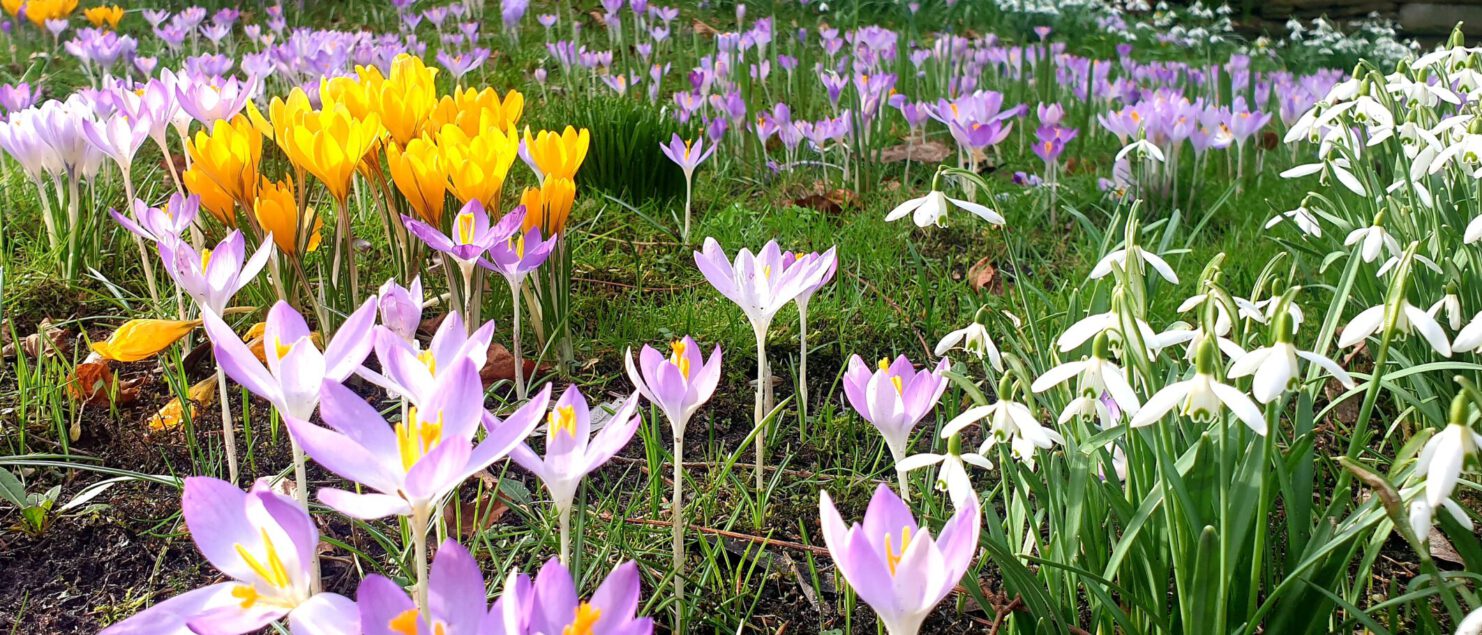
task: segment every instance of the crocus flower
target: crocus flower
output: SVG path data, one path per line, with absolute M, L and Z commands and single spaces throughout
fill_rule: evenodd
M 950 361 L 944 357 L 934 370 L 917 370 L 903 354 L 893 361 L 882 359 L 874 371 L 857 355 L 852 355 L 843 379 L 846 397 L 855 411 L 877 428 L 885 439 L 895 463 L 899 464 L 907 455 L 910 435 L 915 426 L 934 408 L 947 386 L 947 380 L 943 373 L 950 369 Z M 909 501 L 905 470 L 899 470 L 898 475 L 903 496 Z
M 185 73 L 176 76 L 180 80 L 176 85 L 176 98 L 181 108 L 193 118 L 208 128 L 212 127 L 217 121 L 229 120 L 238 115 L 258 88 L 256 82 L 242 82 L 234 77 L 224 80 Z
M 839 570 L 861 599 L 874 609 L 890 635 L 915 635 L 931 610 L 947 596 L 966 572 L 977 548 L 980 527 L 979 502 L 970 494 L 934 540 L 931 532 L 918 526 L 909 508 L 882 483 L 874 493 L 862 524 L 846 525 L 826 491 L 820 492 L 821 525 L 826 545 Z
M 476 369 L 484 366 L 494 327 L 493 321 L 485 323 L 471 333 L 467 332 L 461 315 L 456 311 L 448 314 L 439 325 L 425 350 L 420 349 L 416 340 L 404 336 L 386 323 L 376 328 L 374 347 L 384 375 L 362 367 L 359 372 L 362 377 L 394 393 L 415 401 L 431 394 L 442 371 L 452 368 L 462 360 L 468 360 Z
M 320 537 L 308 513 L 289 498 L 271 491 L 265 478 L 258 481 L 245 493 L 226 481 L 203 477 L 187 477 L 180 508 L 191 537 L 206 560 L 230 580 L 184 593 L 101 631 L 107 635 L 189 635 L 195 633 L 237 634 L 255 632 L 286 616 L 294 635 L 348 635 L 359 632 L 356 605 L 345 597 L 327 593 L 311 594 L 314 585 L 312 559 Z
M 464 205 L 453 219 L 451 236 L 419 220 L 406 215 L 402 217 L 407 229 L 437 251 L 448 254 L 460 262 L 472 266 L 494 245 L 509 239 L 523 220 L 522 216 L 506 215 L 499 223 L 491 225 L 483 204 L 474 198 Z
M 407 287 L 403 287 L 396 282 L 394 278 L 388 279 L 379 289 L 377 300 L 382 326 L 410 344 L 415 344 L 416 334 L 421 322 L 423 307 L 423 290 L 419 277 L 415 277 Z
M 499 272 L 505 279 L 511 291 L 513 325 L 511 338 L 517 399 L 523 400 L 526 396 L 520 331 L 520 292 L 526 276 L 544 263 L 556 245 L 558 238 L 542 239 L 539 229 L 533 227 L 521 234 L 517 229 L 508 240 L 494 244 L 479 262 L 481 266 Z M 519 207 L 508 215 L 522 220 L 526 209 Z
M 693 180 L 693 174 L 698 165 L 703 162 L 715 152 L 715 146 L 706 147 L 703 136 L 697 138 L 693 141 L 683 139 L 675 132 L 668 144 L 661 144 L 660 149 L 668 158 L 680 167 L 684 174 L 686 181 L 686 195 L 685 222 L 681 237 L 684 242 L 688 241 L 690 227 Z
M 199 306 L 219 315 L 223 313 L 229 300 L 260 272 L 273 248 L 272 239 L 267 238 L 250 258 L 245 258 L 245 239 L 240 231 L 233 230 L 212 249 L 206 249 L 199 252 L 183 241 L 164 241 L 157 243 L 165 269 L 175 281 Z
M 837 257 L 836 248 L 831 248 L 821 254 L 816 252 L 800 255 L 789 251 L 783 254 L 784 270 L 800 267 L 804 269 L 821 267 L 819 274 L 811 277 L 794 299 L 799 313 L 800 338 L 799 387 L 799 400 L 806 409 L 808 404 L 807 379 L 807 325 L 808 307 L 812 297 L 816 292 L 833 279 L 837 269 Z
M 132 233 L 151 242 L 178 242 L 182 232 L 192 224 L 199 212 L 199 198 L 193 195 L 183 196 L 177 192 L 171 196 L 167 204 L 161 207 L 151 207 L 140 199 L 134 199 L 131 218 L 113 210 L 108 211 L 116 222 Z
M 489 612 L 483 576 L 471 554 L 453 539 L 447 539 L 439 547 L 431 566 L 425 606 L 421 607 L 395 582 L 381 575 L 370 574 L 361 581 L 355 595 L 362 635 L 402 635 L 422 633 L 455 635 L 462 634 L 489 634 L 503 616 Z
M 536 425 L 548 402 L 549 388 L 504 421 L 487 414 L 482 407 L 483 394 L 476 366 L 462 359 L 440 375 L 435 391 L 414 401 L 406 420 L 390 426 L 376 409 L 351 390 L 333 381 L 322 385 L 320 413 L 328 428 L 290 417 L 284 419 L 310 457 L 331 472 L 365 486 L 370 492 L 359 493 L 333 488 L 320 489 L 319 500 L 352 518 L 375 519 L 390 515 L 428 514 L 431 503 L 461 484 L 469 476 L 509 453 Z M 473 439 L 481 418 L 489 436 L 474 446 Z
M 546 445 L 544 458 L 522 443 L 512 449 L 510 456 L 516 463 L 539 478 L 550 493 L 560 518 L 562 562 L 569 562 L 569 519 L 577 488 L 583 478 L 609 460 L 630 441 L 641 420 L 636 412 L 638 393 L 631 395 L 617 408 L 600 432 L 592 437 L 591 416 L 587 402 L 575 385 L 568 387 L 554 405 L 547 418 Z M 536 404 L 543 412 L 548 400 L 537 397 L 526 409 Z M 549 384 L 542 395 L 549 396 Z
M 489 635 L 541 635 L 561 633 L 603 635 L 650 635 L 653 630 L 652 618 L 635 616 L 641 597 L 640 579 L 636 563 L 629 561 L 617 566 L 598 587 L 589 600 L 583 602 L 577 594 L 575 583 L 568 569 L 557 558 L 551 558 L 539 571 L 533 583 L 528 576 L 513 571 L 507 579 L 503 593 L 490 611 L 491 621 L 496 615 L 501 621 L 491 625 L 491 630 L 480 631 Z

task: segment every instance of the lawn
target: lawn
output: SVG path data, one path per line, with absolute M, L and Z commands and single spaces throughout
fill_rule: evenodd
M 71 0 L 5 0 L 0 113 L 0 627 L 27 633 L 945 633 L 1476 633 L 1482 626 L 1477 495 L 1482 222 L 1481 53 L 1458 36 L 1430 52 L 1399 38 L 1384 21 L 1299 23 L 1263 36 L 1228 7 L 1121 7 L 1096 1 L 890 2 L 344 2 L 259 6 L 157 2 L 119 8 Z

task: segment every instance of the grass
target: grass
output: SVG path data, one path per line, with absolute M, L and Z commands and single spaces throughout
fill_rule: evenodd
M 798 204 L 835 177 L 806 168 L 775 175 L 758 165 L 756 147 L 742 153 L 721 152 L 701 168 L 695 188 L 695 237 L 714 237 L 731 252 L 775 239 L 791 250 L 839 249 L 839 276 L 810 304 L 810 420 L 800 420 L 798 404 L 784 401 L 765 430 L 776 465 L 762 493 L 750 482 L 752 332 L 739 310 L 708 286 L 692 263 L 693 245 L 677 244 L 675 226 L 684 198 L 647 195 L 676 185 L 627 177 L 619 166 L 603 171 L 604 191 L 583 188 L 573 215 L 575 363 L 538 379 L 579 384 L 595 403 L 631 391 L 621 363 L 625 349 L 687 335 L 726 351 L 722 389 L 689 426 L 690 587 L 695 600 L 682 608 L 690 632 L 874 632 L 874 617 L 826 566 L 817 527 L 818 490 L 827 489 L 849 517 L 858 518 L 875 483 L 892 481 L 892 462 L 873 429 L 845 406 L 839 377 L 850 354 L 871 360 L 903 353 L 922 363 L 940 336 L 966 323 L 984 306 L 1028 319 L 1019 336 L 1046 349 L 1056 326 L 1107 292 L 1099 286 L 1086 298 L 1080 284 L 1094 263 L 1121 238 L 1114 229 L 1128 211 L 1096 191 L 1094 174 L 1067 175 L 1052 225 L 1045 195 L 1010 184 L 1008 174 L 1038 166 L 1029 152 L 1006 155 L 989 176 L 991 200 L 1009 222 L 997 230 L 957 212 L 946 227 L 923 230 L 881 220 L 888 209 L 930 187 L 930 166 L 875 165 L 845 186 L 855 197 L 839 209 Z M 147 417 L 209 370 L 190 345 L 160 362 L 131 365 L 124 376 L 146 378 L 153 387 L 138 403 L 82 407 L 65 392 L 66 379 L 88 352 L 80 340 L 66 353 L 8 358 L 0 372 L 4 464 L 23 474 L 30 489 L 61 483 L 63 500 L 108 474 L 223 474 L 218 418 L 206 407 L 176 433 L 145 437 L 140 430 Z M 7 212 L 0 238 L 5 329 L 18 342 L 44 324 L 101 338 L 109 325 L 150 313 L 133 248 L 123 232 L 101 232 L 92 271 L 73 285 L 63 283 L 46 249 L 32 187 L 9 162 L 0 177 Z M 668 434 L 658 411 L 648 410 L 637 440 L 582 487 L 574 565 L 580 588 L 590 590 L 616 561 L 635 559 L 644 573 L 643 614 L 668 622 L 668 584 Z M 1142 208 L 1145 231 L 1187 280 L 1152 297 L 1149 314 L 1166 315 L 1195 289 L 1192 274 L 1218 253 L 1228 254 L 1223 279 L 1229 289 L 1250 290 L 1284 247 L 1261 230 L 1266 218 L 1298 204 L 1306 190 L 1274 175 L 1291 161 L 1280 151 L 1263 153 L 1269 165 L 1243 184 L 1223 183 L 1230 170 L 1206 165 L 1197 202 L 1185 208 Z M 81 578 L 41 585 L 45 594 L 73 584 L 90 602 L 71 623 L 51 621 L 28 595 L 20 605 L 1 605 L 18 632 L 95 628 L 211 576 L 195 567 L 172 512 L 147 501 L 177 497 L 169 477 L 164 484 L 124 483 L 105 504 L 117 509 L 61 518 L 50 534 L 20 544 L 21 550 L 65 560 L 73 543 L 56 534 L 96 535 L 105 526 L 158 551 L 153 570 L 131 570 L 132 579 L 98 588 Z M 529 573 L 558 548 L 554 517 L 534 479 L 501 463 L 461 488 L 444 528 L 475 551 L 492 586 L 514 567 Z M 351 594 L 359 572 L 381 572 L 401 582 L 413 578 L 405 524 L 351 522 L 325 513 L 321 521 L 338 558 L 328 566 L 329 589 Z M 528 121 L 580 121 L 566 95 L 528 84 L 528 72 L 544 54 L 534 31 L 483 70 L 478 82 L 526 92 Z M 244 473 L 283 477 L 283 430 L 266 405 L 233 388 L 233 411 L 250 413 Z M 768 345 L 780 397 L 795 393 L 798 327 L 796 312 L 789 307 L 775 320 Z M 37 57 L 0 68 L 0 82 L 29 78 L 57 97 L 85 81 L 59 59 Z M 389 28 L 394 17 L 380 3 L 313 3 L 302 23 Z M 377 282 L 393 275 L 378 218 L 366 212 L 357 221 L 356 234 L 367 239 L 361 280 Z M 1005 602 L 972 610 L 961 596 L 927 625 L 934 632 L 979 632 Z M 161 200 L 169 183 L 157 156 L 145 150 L 136 177 L 146 200 Z M 990 585 L 969 594 L 975 601 L 1013 585 L 1011 574 L 984 558 L 971 576 Z M 1106 170 L 1118 147 L 1104 136 L 1072 146 L 1077 159 Z M 839 17 L 845 23 L 898 20 L 891 2 L 859 2 Z M 95 223 L 123 196 L 106 178 L 87 194 Z M 967 392 L 954 385 L 938 408 L 937 429 L 971 403 Z M 707 11 L 686 5 L 682 11 L 723 29 L 734 7 L 722 1 Z M 997 269 L 997 283 L 976 291 L 969 280 L 980 261 Z M 259 284 L 238 297 L 237 304 L 267 307 L 273 291 Z M 933 526 L 951 512 L 943 496 L 922 496 Z M 780 21 L 806 18 L 789 4 L 776 7 L 748 5 L 755 16 L 777 11 Z M 629 170 L 669 170 L 654 147 Z M 495 300 L 484 308 L 506 338 L 507 305 Z M 793 94 L 797 111 L 824 112 L 822 97 Z M 993 23 L 994 16 L 968 13 L 963 28 Z M 926 493 L 932 484 L 918 472 L 911 489 Z M 1111 44 L 1093 40 L 1076 45 L 1105 52 Z M 429 270 L 430 293 L 442 292 L 440 278 Z M 1048 88 L 1021 87 L 1021 102 Z M 314 469 L 316 486 L 338 480 Z M 991 514 L 1022 515 L 1024 510 L 990 509 Z M 310 262 L 328 260 L 328 244 Z M 631 106 L 651 120 L 651 108 Z

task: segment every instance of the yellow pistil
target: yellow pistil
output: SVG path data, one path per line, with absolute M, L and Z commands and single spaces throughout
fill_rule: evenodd
M 203 274 L 206 272 L 210 262 L 212 254 L 210 249 L 203 249 L 201 253 L 201 264 L 200 269 Z
M 518 259 L 523 259 L 525 254 L 525 239 L 523 234 L 518 233 L 511 237 L 509 241 L 510 249 L 515 252 Z
M 769 280 L 772 272 L 772 267 L 769 265 L 763 266 L 762 271 L 764 278 Z
M 474 240 L 475 224 L 475 220 L 473 216 L 469 214 L 460 214 L 457 218 L 457 230 L 460 244 L 471 244 Z
M 292 580 L 265 528 L 260 531 L 262 539 L 266 551 L 265 556 L 266 563 L 260 560 L 245 547 L 239 543 L 234 545 L 236 552 L 247 566 L 272 588 L 287 589 L 292 585 Z M 257 598 L 255 590 L 250 599 L 254 602 Z M 234 590 L 234 596 L 242 597 Z
M 903 394 L 903 382 L 900 376 L 891 376 L 891 380 L 898 394 Z
M 407 420 L 396 424 L 395 431 L 399 456 L 404 470 L 410 470 L 415 463 L 428 453 L 440 442 L 443 424 L 442 412 L 439 412 L 437 421 L 426 421 L 421 418 L 416 407 L 411 407 L 408 411 Z
M 688 161 L 690 158 L 693 140 L 685 140 L 685 150 L 683 156 L 684 160 Z
M 897 566 L 903 557 L 905 552 L 908 548 L 911 536 L 911 530 L 908 526 L 902 528 L 900 549 L 898 552 L 893 549 L 891 536 L 888 533 L 885 537 L 885 543 L 886 557 L 889 570 L 892 576 L 895 575 Z
M 889 358 L 882 358 L 878 361 L 878 366 L 879 370 L 884 371 L 888 371 L 890 367 L 890 362 Z
M 671 347 L 672 353 L 670 361 L 676 366 L 686 380 L 690 378 L 690 372 L 691 368 L 690 361 L 685 354 L 687 346 L 683 340 L 677 340 L 671 343 Z
M 559 406 L 548 415 L 548 441 L 554 440 L 558 431 L 564 430 L 573 440 L 576 436 L 576 418 L 574 412 L 574 406 Z
M 593 635 L 596 624 L 601 616 L 601 610 L 593 607 L 587 602 L 583 602 L 576 608 L 574 620 L 562 630 L 562 635 Z
M 429 374 L 435 377 L 437 370 L 437 364 L 436 359 L 432 351 L 426 350 L 418 354 L 418 359 L 428 370 Z

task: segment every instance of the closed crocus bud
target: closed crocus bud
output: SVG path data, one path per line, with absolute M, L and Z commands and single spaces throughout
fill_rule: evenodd
M 408 287 L 402 287 L 393 279 L 388 279 L 380 288 L 377 302 L 380 314 L 382 325 L 405 341 L 410 342 L 414 341 L 421 321 L 423 302 L 423 292 L 419 277 L 414 279 Z

